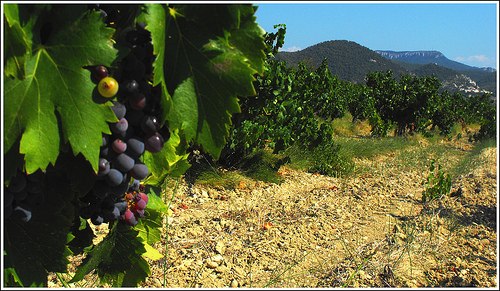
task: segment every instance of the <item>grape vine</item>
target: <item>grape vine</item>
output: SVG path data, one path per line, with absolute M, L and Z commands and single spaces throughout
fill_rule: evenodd
M 255 21 L 255 7 L 251 5 L 205 5 L 125 4 L 83 5 L 13 4 L 4 4 L 5 41 L 4 92 L 5 117 L 4 132 L 4 196 L 5 239 L 4 262 L 5 286 L 47 286 L 47 272 L 67 272 L 68 255 L 86 253 L 86 258 L 78 268 L 71 282 L 82 280 L 85 275 L 95 270 L 103 283 L 119 286 L 137 286 L 151 273 L 145 258 L 160 259 L 159 252 L 148 246 L 160 240 L 163 216 L 169 211 L 155 188 L 167 175 L 180 176 L 189 167 L 186 150 L 191 142 L 198 144 L 217 157 L 225 142 L 231 114 L 239 112 L 238 97 L 256 94 L 253 87 L 254 75 L 263 73 L 264 53 L 264 32 Z M 97 245 L 92 244 L 94 235 L 90 224 L 109 226 L 109 234 Z M 219 15 L 216 19 L 207 15 Z

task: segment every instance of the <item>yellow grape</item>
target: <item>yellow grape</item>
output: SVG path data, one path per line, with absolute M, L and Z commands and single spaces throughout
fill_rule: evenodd
M 105 77 L 99 82 L 98 86 L 98 90 L 100 94 L 104 97 L 109 98 L 115 96 L 118 91 L 118 87 L 119 87 L 118 83 L 114 78 L 110 77 Z

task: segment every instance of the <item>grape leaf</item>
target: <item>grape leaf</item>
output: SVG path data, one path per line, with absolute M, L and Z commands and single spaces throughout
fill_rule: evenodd
M 84 261 L 78 268 L 75 274 L 69 283 L 79 281 L 83 279 L 85 275 L 96 269 L 100 278 L 105 282 L 111 280 L 115 281 L 120 280 L 124 282 L 113 282 L 113 286 L 120 286 L 124 284 L 128 286 L 135 286 L 146 278 L 150 274 L 149 265 L 142 256 L 146 251 L 143 240 L 138 235 L 138 231 L 120 222 L 114 224 L 108 235 L 88 253 L 88 255 Z
M 113 228 L 108 235 L 98 244 L 94 246 L 85 259 L 82 264 L 78 267 L 76 272 L 72 279 L 67 283 L 71 283 L 81 281 L 85 275 L 89 273 L 98 267 L 102 263 L 106 263 L 110 261 L 110 257 L 109 255 L 112 251 L 114 247 L 115 236 L 113 234 Z
M 165 9 L 160 8 L 160 6 L 154 6 L 154 4 L 145 4 L 145 6 L 150 6 L 152 5 L 159 9 L 151 9 L 146 13 L 140 14 L 136 21 L 146 23 L 152 19 L 156 19 L 155 25 L 147 25 L 146 29 L 152 32 L 152 36 L 153 52 L 156 57 L 156 62 L 163 63 L 165 43 L 165 29 L 164 25 L 165 15 Z M 171 97 L 167 90 L 164 78 L 163 73 L 159 68 L 155 67 L 153 74 L 153 86 L 161 85 L 161 103 L 162 109 L 161 124 L 163 125 L 167 119 L 173 106 Z
M 5 17 L 4 26 L 5 31 L 4 50 L 5 54 L 4 58 L 5 62 L 4 71 L 8 77 L 14 77 L 18 79 L 24 79 L 26 74 L 26 63 L 28 55 L 31 53 L 31 49 L 30 45 L 27 41 L 25 34 L 18 21 L 14 21 L 10 23 L 7 21 L 7 17 Z
M 109 102 L 98 104 L 92 100 L 96 85 L 92 83 L 89 71 L 82 68 L 85 66 L 99 64 L 110 66 L 116 60 L 118 52 L 113 46 L 111 39 L 114 30 L 105 26 L 99 12 L 85 12 L 85 5 L 55 5 L 51 9 L 37 15 L 23 27 L 27 37 L 31 36 L 32 53 L 28 57 L 26 63 L 26 79 L 20 79 L 4 76 L 4 121 L 5 153 L 11 147 L 16 139 L 22 135 L 20 143 L 20 152 L 25 155 L 27 173 L 45 169 L 49 163 L 54 163 L 59 155 L 61 142 L 70 143 L 75 154 L 82 153 L 97 173 L 99 148 L 102 143 L 102 132 L 110 133 L 107 122 L 116 121 Z M 20 15 L 24 13 L 30 6 L 19 5 Z
M 236 30 L 232 31 L 229 41 L 232 46 L 238 48 L 249 60 L 252 67 L 258 72 L 262 74 L 264 71 L 264 65 L 266 57 L 265 52 L 266 46 L 264 40 L 265 31 L 257 24 L 254 14 L 257 9 L 255 6 L 240 6 L 241 28 Z M 236 8 L 233 4 L 229 6 Z
M 158 153 L 153 154 L 149 152 L 145 152 L 144 157 L 144 162 L 148 167 L 150 174 L 143 182 L 143 184 L 148 185 L 157 186 L 164 182 L 167 175 L 174 177 L 178 177 L 185 173 L 185 172 L 191 165 L 187 162 L 188 154 L 185 153 L 187 148 L 187 143 L 180 138 L 179 130 L 171 131 L 170 139 L 164 144 L 164 148 Z
M 146 252 L 142 255 L 145 257 L 150 259 L 154 261 L 161 259 L 163 256 L 159 251 L 148 244 L 144 244 Z
M 48 169 L 44 183 L 45 202 L 38 206 L 33 207 L 31 220 L 24 224 L 17 223 L 10 218 L 5 221 L 5 269 L 11 269 L 11 273 L 15 272 L 23 286 L 47 286 L 47 272 L 66 272 L 69 261 L 66 257 L 72 254 L 66 245 L 69 237 L 69 231 L 74 215 L 74 208 L 71 202 L 74 196 L 70 184 L 66 181 L 65 176 Z
M 139 231 L 139 235 L 145 242 L 145 246 L 153 244 L 160 241 L 161 239 L 162 219 L 163 221 L 162 213 L 168 213 L 168 206 L 164 204 L 162 200 L 154 191 L 155 190 L 150 189 L 150 193 L 148 195 L 149 198 L 146 210 L 146 216 L 140 219 L 139 224 L 135 227 Z
M 231 123 L 231 115 L 240 111 L 237 96 L 255 95 L 255 91 L 252 82 L 256 79 L 252 76 L 258 72 L 257 68 L 261 67 L 257 61 L 261 45 L 242 51 L 238 49 L 241 40 L 248 41 L 258 39 L 263 43 L 263 36 L 256 36 L 255 26 L 249 25 L 255 19 L 251 17 L 241 17 L 240 11 L 246 6 L 234 5 L 181 5 L 169 6 L 157 4 L 147 5 L 146 27 L 150 29 L 157 56 L 154 65 L 155 83 L 165 83 L 168 94 L 172 96 L 173 106 L 168 119 L 171 130 L 182 129 L 187 141 L 193 140 L 197 143 L 203 145 L 204 149 L 217 159 L 228 135 L 228 129 Z M 251 60 L 245 55 L 250 54 Z M 232 39 L 232 35 L 239 36 Z

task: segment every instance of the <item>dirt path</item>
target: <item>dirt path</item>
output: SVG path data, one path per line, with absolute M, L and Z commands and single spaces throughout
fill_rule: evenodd
M 241 183 L 239 189 L 211 189 L 196 185 L 181 184 L 174 200 L 175 213 L 169 220 L 170 226 L 164 237 L 164 242 L 155 246 L 166 255 L 166 265 L 163 260 L 152 262 L 152 276 L 144 283 L 144 287 L 161 287 L 165 281 L 167 287 L 340 287 L 344 285 L 354 287 L 391 287 L 459 286 L 494 287 L 497 283 L 497 231 L 496 217 L 497 197 L 496 148 L 486 148 L 478 156 L 474 170 L 459 177 L 452 185 L 452 196 L 425 205 L 420 202 L 427 171 L 417 171 L 398 164 L 393 154 L 356 162 L 373 168 L 372 173 L 357 177 L 340 179 L 281 168 L 280 172 L 286 181 L 280 185 L 255 182 L 250 184 Z M 168 249 L 164 246 L 168 238 Z

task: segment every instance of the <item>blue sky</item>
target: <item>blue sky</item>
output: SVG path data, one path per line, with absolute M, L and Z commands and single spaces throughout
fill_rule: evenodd
M 266 31 L 273 32 L 275 24 L 285 23 L 287 27 L 284 49 L 290 51 L 303 49 L 320 42 L 331 40 L 349 40 L 373 50 L 413 51 L 418 50 L 436 50 L 442 52 L 447 58 L 473 66 L 498 68 L 498 6 L 494 1 L 458 2 L 348 2 L 278 2 L 253 2 L 259 7 L 256 13 L 258 23 Z

